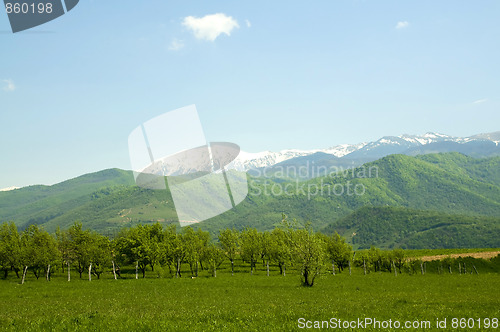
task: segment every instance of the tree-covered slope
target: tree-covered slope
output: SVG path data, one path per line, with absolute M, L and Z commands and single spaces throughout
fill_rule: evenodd
M 399 247 L 412 249 L 453 248 L 469 248 L 498 247 L 500 243 L 500 217 L 468 216 L 429 211 L 417 210 L 399 207 L 363 207 L 327 226 L 322 231 L 327 234 L 337 232 L 346 237 L 356 248 L 367 248 L 374 246 L 385 248 Z
M 242 228 L 249 226 L 264 230 L 271 230 L 280 220 L 283 212 L 302 223 L 310 221 L 315 229 L 319 230 L 338 221 L 363 207 L 401 207 L 418 210 L 437 211 L 446 214 L 456 214 L 470 216 L 500 217 L 500 157 L 481 159 L 476 159 L 456 153 L 448 153 L 413 157 L 402 155 L 392 155 L 350 170 L 301 182 L 249 176 L 249 194 L 245 200 L 234 208 L 214 218 L 202 222 L 196 226 L 215 234 L 222 228 Z M 86 227 L 105 232 L 138 223 L 159 222 L 168 223 L 177 221 L 177 215 L 168 190 L 147 190 L 135 186 L 131 172 L 116 170 L 108 170 L 90 174 L 52 186 L 38 186 L 0 193 L 0 221 L 14 221 L 21 228 L 32 223 L 40 224 L 50 231 L 58 226 L 65 228 L 78 219 Z

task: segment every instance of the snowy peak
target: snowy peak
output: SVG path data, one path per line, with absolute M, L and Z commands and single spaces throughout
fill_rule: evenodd
M 11 186 L 13 187 L 9 187 L 1 189 L 0 188 L 0 192 L 12 191 L 13 190 L 18 189 L 21 187 Z
M 231 163 L 227 167 L 227 169 L 235 169 L 241 171 L 266 167 L 269 167 L 293 158 L 308 156 L 319 152 L 332 155 L 336 157 L 349 159 L 356 158 L 370 159 L 379 158 L 390 154 L 399 153 L 403 153 L 409 149 L 422 147 L 429 144 L 443 142 L 452 142 L 460 144 L 464 144 L 473 141 L 489 141 L 494 142 L 498 147 L 500 142 L 500 132 L 485 134 L 481 134 L 469 137 L 456 137 L 444 134 L 432 132 L 428 132 L 422 135 L 413 135 L 405 134 L 397 136 L 384 136 L 376 141 L 353 144 L 343 144 L 324 149 L 304 150 L 290 149 L 277 152 L 267 151 L 253 153 L 241 151 L 238 157 Z

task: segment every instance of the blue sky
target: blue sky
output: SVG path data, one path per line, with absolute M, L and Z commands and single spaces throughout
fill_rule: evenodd
M 460 136 L 499 130 L 500 116 L 500 1 L 322 1 L 302 2 L 280 1 L 104 1 L 82 0 L 71 12 L 51 22 L 28 31 L 12 34 L 6 13 L 0 13 L 0 187 L 50 184 L 93 171 L 114 167 L 130 169 L 127 142 L 128 134 L 141 123 L 165 112 L 195 103 L 208 141 L 227 141 L 237 143 L 246 151 L 325 148 L 339 144 L 375 140 L 385 135 L 420 134 L 431 131 Z

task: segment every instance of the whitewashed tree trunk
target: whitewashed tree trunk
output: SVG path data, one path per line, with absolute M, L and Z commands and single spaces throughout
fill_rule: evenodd
M 68 282 L 69 282 L 71 278 L 70 275 L 70 265 L 68 261 L 67 264 L 67 268 L 68 278 Z
M 114 261 L 112 261 L 113 273 L 115 281 L 116 280 L 117 280 L 116 272 L 115 265 Z
M 421 273 L 423 276 L 424 272 L 423 267 L 423 263 L 420 263 Z
M 136 261 L 135 274 L 135 279 L 138 279 L 138 261 Z
M 46 280 L 49 281 L 50 269 L 50 264 L 48 264 L 48 266 L 46 276 Z
M 364 275 L 366 275 L 367 274 L 366 269 L 366 267 L 365 260 L 363 260 Z
M 269 276 L 269 260 L 267 260 L 267 276 Z
M 230 275 L 234 276 L 234 262 L 235 261 L 231 260 L 231 270 L 232 274 Z
M 460 261 L 458 266 L 459 266 L 458 270 L 459 268 L 459 273 L 461 276 L 461 264 Z
M 284 265 L 283 268 L 283 276 L 286 276 L 286 265 Z
M 25 269 L 24 270 L 21 284 L 24 284 L 26 274 L 28 267 L 29 266 L 25 266 Z
M 91 281 L 91 273 L 92 263 L 90 263 L 88 271 L 89 281 Z
M 394 270 L 395 276 L 397 276 L 397 272 L 396 267 L 394 261 L 392 261 L 393 268 Z
M 351 262 L 349 259 L 348 263 L 349 275 L 351 275 Z
M 333 259 L 332 261 L 332 270 L 334 277 L 335 275 L 335 267 Z

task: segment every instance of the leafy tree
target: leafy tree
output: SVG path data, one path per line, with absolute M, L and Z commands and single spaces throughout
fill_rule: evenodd
M 284 229 L 276 227 L 271 233 L 272 243 L 271 252 L 271 257 L 278 265 L 280 270 L 280 274 L 284 276 L 286 275 L 286 267 L 290 265 L 292 260 L 292 253 L 291 242 L 289 234 Z
M 292 237 L 294 260 L 300 268 L 302 285 L 310 287 L 314 285 L 315 278 L 319 275 L 324 267 L 324 263 L 326 256 L 325 245 L 323 237 L 313 232 L 311 226 L 307 225 L 305 229 L 294 230 Z
M 184 229 L 183 236 L 182 236 L 186 250 L 185 258 L 190 266 L 192 276 L 198 276 L 198 264 L 200 264 L 203 257 L 204 251 L 208 244 L 210 236 L 208 232 L 205 232 L 199 229 L 195 232 L 191 227 L 185 227 Z
M 393 257 L 395 266 L 398 268 L 399 273 L 401 273 L 403 267 L 405 266 L 406 262 L 406 254 L 404 250 L 402 249 L 394 249 L 392 253 L 393 253 Z
M 253 274 L 257 260 L 260 257 L 262 249 L 261 244 L 259 232 L 254 228 L 247 228 L 241 232 L 241 255 L 243 260 L 250 263 L 251 270 L 251 274 Z
M 226 258 L 226 256 L 223 250 L 213 244 L 211 244 L 205 248 L 205 250 L 207 254 L 207 259 L 209 263 L 212 270 L 212 277 L 216 277 L 217 273 L 217 269 L 222 263 Z
M 328 257 L 331 262 L 336 265 L 339 270 L 339 272 L 344 270 L 343 269 L 348 266 L 352 251 L 352 247 L 344 240 L 346 239 L 342 237 L 336 232 L 331 236 L 326 238 L 326 249 Z
M 60 258 L 60 254 L 57 248 L 56 240 L 49 234 L 45 230 L 41 229 L 36 225 L 30 225 L 21 235 L 22 254 L 24 265 L 31 268 L 37 280 L 43 272 L 47 272 L 47 278 L 50 279 L 50 266 L 55 266 Z
M 161 244 L 163 237 L 163 230 L 160 224 L 157 223 L 153 225 L 139 225 L 122 232 L 116 242 L 116 246 L 121 255 L 123 260 L 127 263 L 136 263 L 144 279 L 147 266 L 150 265 L 153 272 L 154 271 L 154 267 L 159 261 L 161 257 Z
M 226 229 L 220 232 L 219 237 L 218 237 L 220 245 L 224 251 L 226 257 L 230 260 L 231 264 L 231 274 L 234 275 L 234 261 L 236 257 L 239 247 L 240 236 L 238 231 L 234 229 Z
M 111 262 L 111 244 L 109 240 L 106 236 L 101 235 L 97 233 L 92 233 L 90 237 L 89 259 L 92 264 L 92 271 L 99 279 L 101 274 L 104 272 L 104 267 Z
M 7 278 L 8 272 L 9 270 L 13 270 L 19 279 L 19 272 L 22 267 L 21 264 L 22 254 L 20 236 L 17 229 L 16 225 L 12 222 L 10 223 L 3 223 L 0 227 L 0 266 L 4 273 L 4 278 Z
M 82 274 L 90 264 L 90 254 L 91 234 L 89 230 L 83 230 L 82 222 L 76 222 L 68 229 L 66 239 L 64 236 L 60 236 L 59 248 L 64 247 L 63 256 L 65 260 L 70 263 L 73 262 L 77 264 L 77 269 L 81 278 L 82 278 Z

